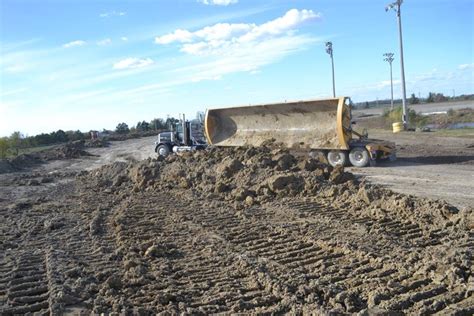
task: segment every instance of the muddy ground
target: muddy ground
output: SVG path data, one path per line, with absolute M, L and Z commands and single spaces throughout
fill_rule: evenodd
M 91 156 L 49 162 L 31 169 L 0 175 L 0 232 L 0 315 L 33 313 L 44 314 L 114 313 L 137 314 L 208 314 L 212 313 L 303 314 L 437 314 L 469 315 L 474 312 L 474 277 L 472 273 L 472 252 L 474 248 L 474 220 L 471 208 L 457 208 L 443 202 L 411 197 L 374 186 L 339 169 L 333 169 L 309 157 L 296 158 L 288 153 L 272 149 L 259 150 L 219 151 L 170 158 L 164 161 L 153 159 L 138 161 L 149 155 L 152 138 L 112 143 L 110 147 L 87 149 Z M 405 159 L 422 155 L 427 150 L 420 147 L 419 152 L 408 150 Z M 454 162 L 469 169 L 472 173 L 472 160 Z M 396 172 L 410 169 L 402 164 Z M 385 166 L 369 170 L 385 170 Z M 469 199 L 460 198 L 468 205 Z
M 408 132 L 395 134 L 389 131 L 373 130 L 368 132 L 370 137 L 393 141 L 397 144 L 397 162 L 379 162 L 375 168 L 349 168 L 354 174 L 366 177 L 369 182 L 379 184 L 401 193 L 418 196 L 444 200 L 460 208 L 474 206 L 474 138 L 437 136 L 436 132 Z

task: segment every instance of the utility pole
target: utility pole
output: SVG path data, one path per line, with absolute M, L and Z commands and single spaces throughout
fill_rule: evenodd
M 405 76 L 404 67 L 403 44 L 402 33 L 401 10 L 401 6 L 404 0 L 398 0 L 386 6 L 385 11 L 393 10 L 391 9 L 396 10 L 398 23 L 399 33 L 400 56 L 401 72 L 402 97 L 402 104 L 403 110 L 402 121 L 405 129 L 407 128 L 408 122 L 407 112 L 406 95 L 406 91 Z
M 384 53 L 386 54 L 382 54 L 385 56 L 384 61 L 386 61 L 389 63 L 390 67 L 390 75 L 391 93 L 391 110 L 393 111 L 394 106 L 393 89 L 393 84 L 392 67 L 392 63 L 394 59 L 393 56 L 395 55 L 392 53 Z
M 333 91 L 333 95 L 334 99 L 336 97 L 335 86 L 335 79 L 334 64 L 333 53 L 332 42 L 326 42 L 326 52 L 330 55 L 332 66 L 332 79 Z

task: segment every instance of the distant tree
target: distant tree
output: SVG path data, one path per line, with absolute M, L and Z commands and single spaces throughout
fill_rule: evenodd
M 0 158 L 2 158 L 2 159 L 6 157 L 9 147 L 10 147 L 9 140 L 7 137 L 4 137 L 0 138 Z
M 139 131 L 146 131 L 150 129 L 150 124 L 148 122 L 144 121 L 140 122 L 138 122 L 136 126 L 136 130 Z
M 66 142 L 69 140 L 67 135 L 63 130 L 59 130 L 55 132 L 53 132 L 51 133 L 51 137 L 54 143 L 59 143 Z
M 18 155 L 22 140 L 22 134 L 18 131 L 16 131 L 12 133 L 9 138 L 10 147 L 15 151 L 15 155 Z
M 368 109 L 370 107 L 369 102 L 366 101 L 364 107 L 366 109 Z
M 35 142 L 36 144 L 41 145 L 51 144 L 53 141 L 53 140 L 50 134 L 49 134 L 41 133 L 43 134 L 39 134 L 35 136 L 34 135 Z
M 436 93 L 434 97 L 434 101 L 437 102 L 444 102 L 448 100 L 446 96 L 445 96 L 441 93 Z
M 177 124 L 175 123 L 179 123 L 179 120 L 175 118 L 171 117 L 167 117 L 165 124 L 167 129 L 172 129 Z
M 426 100 L 427 103 L 432 103 L 434 102 L 434 98 L 435 94 L 431 92 L 430 91 Z
M 130 130 L 127 124 L 125 123 L 119 123 L 116 128 L 116 132 L 121 134 L 125 134 L 130 132 Z
M 69 141 L 75 141 L 85 139 L 85 136 L 81 131 L 77 130 L 75 131 L 66 131 L 67 136 Z
M 144 121 L 142 121 L 141 127 L 142 131 L 146 131 L 150 130 L 150 124 L 148 122 Z
M 414 93 L 412 93 L 410 98 L 409 101 L 410 104 L 419 104 L 420 102 L 419 97 L 418 99 Z
M 151 121 L 150 122 L 150 128 L 154 130 L 161 130 L 166 129 L 166 123 L 164 119 L 160 118 L 156 118 Z

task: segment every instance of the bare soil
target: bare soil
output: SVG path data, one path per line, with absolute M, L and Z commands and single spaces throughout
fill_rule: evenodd
M 350 168 L 351 172 L 359 176 L 365 176 L 369 182 L 379 184 L 401 193 L 418 196 L 444 200 L 460 208 L 474 206 L 474 138 L 470 128 L 458 135 L 466 137 L 454 137 L 446 136 L 454 133 L 448 133 L 444 130 L 432 132 L 410 132 L 394 133 L 388 130 L 374 129 L 370 128 L 373 120 L 371 117 L 357 118 L 356 129 L 368 128 L 369 138 L 383 139 L 395 142 L 397 146 L 397 162 L 381 162 L 374 168 Z
M 276 314 L 351 314 L 372 315 L 417 314 L 469 315 L 474 312 L 474 277 L 472 273 L 472 252 L 474 248 L 474 220 L 471 208 L 458 209 L 444 202 L 407 196 L 358 180 L 341 168 L 334 169 L 309 157 L 297 158 L 284 151 L 270 148 L 209 151 L 160 159 L 142 159 L 153 154 L 152 137 L 113 143 L 109 148 L 88 149 L 92 155 L 68 160 L 57 160 L 31 169 L 0 175 L 0 314 L 112 314 L 209 314 L 213 313 Z M 419 157 L 425 152 L 422 148 L 410 157 Z M 470 160 L 455 163 L 472 167 Z

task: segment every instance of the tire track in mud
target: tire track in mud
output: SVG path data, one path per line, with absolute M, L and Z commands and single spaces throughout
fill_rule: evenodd
M 443 239 L 447 233 L 441 230 L 424 231 L 420 225 L 408 221 L 386 218 L 371 218 L 366 214 L 358 215 L 325 203 L 310 201 L 285 202 L 285 205 L 271 205 L 235 211 L 226 203 L 207 204 L 197 201 L 187 202 L 156 196 L 129 201 L 122 214 L 126 219 L 117 239 L 120 243 L 138 237 L 147 245 L 141 251 L 153 244 L 165 245 L 161 259 L 151 259 L 150 269 L 164 259 L 169 265 L 167 269 L 154 271 L 157 276 L 168 276 L 166 280 L 158 278 L 159 282 L 146 288 L 148 292 L 158 293 L 158 298 L 143 301 L 148 306 L 165 306 L 174 302 L 182 302 L 173 310 L 195 313 L 238 312 L 260 312 L 264 313 L 320 310 L 346 312 L 357 312 L 367 308 L 376 308 L 407 313 L 437 313 L 451 306 L 458 306 L 458 313 L 468 312 L 472 295 L 466 289 L 450 287 L 450 283 L 430 278 L 427 264 L 423 263 L 423 255 L 410 255 L 416 251 L 429 246 L 431 252 L 444 243 Z M 345 232 L 359 231 L 365 241 L 356 246 L 357 239 L 346 238 Z M 166 255 L 167 247 L 174 250 Z M 389 250 L 383 248 L 394 243 Z
M 52 312 L 52 298 L 53 294 L 52 287 L 54 282 L 49 259 L 48 241 L 41 235 L 44 228 L 45 215 L 33 208 L 35 201 L 22 201 L 11 205 L 7 208 L 1 210 L 2 216 L 2 254 L 0 274 L 0 314 L 5 315 L 29 314 L 48 315 Z
M 122 212 L 119 221 L 125 224 L 120 227 L 117 239 L 119 244 L 129 244 L 136 237 L 146 245 L 142 250 L 157 245 L 161 248 L 155 258 L 146 258 L 150 263 L 148 267 L 150 273 L 158 277 L 157 282 L 146 286 L 146 293 L 153 293 L 148 300 L 141 298 L 141 303 L 149 307 L 156 305 L 165 310 L 170 302 L 188 302 L 177 305 L 178 310 L 193 313 L 206 314 L 210 313 L 254 310 L 258 308 L 276 311 L 280 308 L 271 308 L 281 300 L 256 282 L 254 274 L 258 273 L 257 269 L 243 256 L 234 250 L 231 245 L 217 233 L 209 229 L 218 223 L 207 222 L 202 218 L 196 218 L 194 212 L 185 211 L 190 206 L 174 201 L 167 201 L 157 196 L 150 201 L 149 197 L 145 205 L 132 200 L 126 208 L 128 212 Z M 236 226 L 238 222 L 227 214 L 225 223 Z M 158 206 L 150 209 L 149 202 Z M 160 277 L 168 274 L 166 278 Z
M 40 315 L 50 315 L 50 298 L 51 294 L 50 287 L 51 280 L 48 274 L 48 267 L 46 255 L 43 251 L 39 250 L 34 252 L 24 252 L 17 257 L 14 263 L 9 266 L 7 265 L 8 272 L 4 274 L 3 278 L 0 282 L 2 290 L 2 303 L 3 307 L 0 311 L 1 315 L 11 315 L 33 313 Z M 6 272 L 2 268 L 2 272 Z
M 102 251 L 101 245 L 108 242 L 104 236 L 94 239 L 89 229 L 92 215 L 96 214 L 86 207 L 77 209 L 77 200 L 73 198 L 69 201 L 49 203 L 44 204 L 32 202 L 16 204 L 11 210 L 15 212 L 4 210 L 6 215 L 1 226 L 4 235 L 4 239 L 1 245 L 4 250 L 0 272 L 0 315 L 24 314 L 29 313 L 44 315 L 58 315 L 63 313 L 67 307 L 85 301 L 97 293 L 97 283 L 104 280 L 97 277 L 97 270 L 105 275 L 113 266 L 113 262 L 107 261 L 110 248 L 114 250 L 115 244 L 109 246 L 106 252 Z M 90 304 L 82 304 L 85 310 L 90 310 Z
M 446 308 L 459 314 L 468 314 L 473 312 L 474 301 L 472 288 L 451 288 L 449 282 L 442 280 L 435 280 L 424 273 L 420 273 L 422 268 L 429 269 L 431 262 L 421 263 L 423 253 L 419 256 L 410 256 L 412 252 L 437 251 L 436 246 L 443 250 L 444 237 L 449 234 L 439 229 L 432 229 L 428 232 L 424 231 L 422 226 L 416 223 L 388 218 L 372 218 L 366 214 L 353 214 L 350 209 L 334 208 L 329 202 L 313 201 L 307 202 L 296 201 L 288 204 L 286 208 L 295 212 L 304 218 L 310 215 L 329 219 L 344 227 L 363 225 L 363 231 L 369 243 L 376 245 L 378 241 L 371 237 L 372 233 L 376 239 L 388 237 L 393 245 L 393 236 L 397 239 L 395 245 L 405 245 L 405 253 L 399 248 L 382 249 L 377 247 L 368 253 L 370 260 L 364 260 L 362 266 L 354 265 L 344 266 L 344 262 L 339 262 L 334 270 L 335 277 L 331 276 L 332 271 L 325 271 L 317 276 L 319 284 L 324 283 L 328 286 L 342 284 L 353 293 L 364 289 L 378 289 L 366 296 L 368 307 L 376 307 L 391 311 L 398 311 L 411 314 L 416 313 L 430 314 L 442 311 Z M 465 251 L 460 252 L 467 257 L 468 267 L 472 265 L 472 232 L 466 237 Z M 342 246 L 351 251 L 345 256 L 360 257 L 360 250 L 354 252 L 350 244 Z M 381 263 L 389 259 L 391 268 Z M 378 259 L 385 255 L 384 261 Z M 341 274 L 341 270 L 349 272 Z M 332 235 L 330 240 L 335 240 Z M 338 231 L 342 232 L 339 226 Z
M 132 195 L 121 196 L 108 193 L 86 194 L 64 204 L 58 226 L 44 225 L 45 218 L 35 211 L 6 238 L 9 244 L 21 239 L 19 246 L 0 257 L 0 313 L 6 315 L 30 311 L 45 314 L 65 312 L 82 312 L 104 313 L 128 311 L 150 313 L 167 312 L 196 314 L 231 313 L 354 313 L 365 310 L 398 312 L 408 314 L 472 314 L 472 285 L 459 281 L 465 272 L 451 271 L 442 278 L 435 274 L 431 263 L 442 262 L 435 257 L 429 257 L 430 253 L 443 253 L 453 245 L 465 250 L 460 252 L 472 265 L 473 233 L 458 240 L 450 230 L 429 228 L 394 215 L 379 218 L 369 212 L 332 205 L 329 200 L 287 199 L 265 205 L 236 210 L 231 201 L 190 200 L 180 195 L 151 192 L 136 192 Z M 14 270 L 29 274 L 14 278 Z M 22 287 L 33 292 L 22 293 Z

